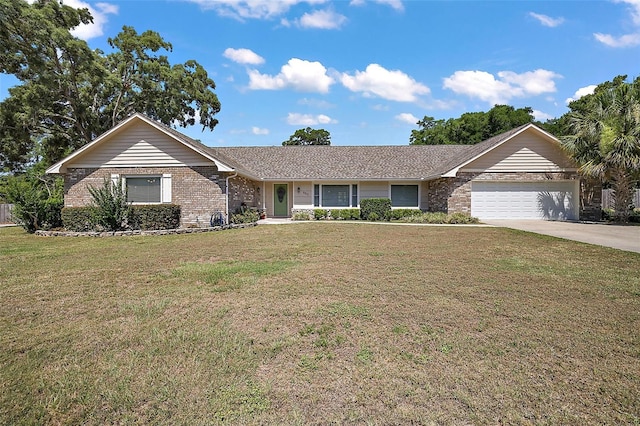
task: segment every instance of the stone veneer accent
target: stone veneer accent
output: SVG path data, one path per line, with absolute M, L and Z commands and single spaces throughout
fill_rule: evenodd
M 440 178 L 429 182 L 427 188 L 429 204 L 428 211 L 436 212 L 453 213 L 457 212 L 471 214 L 471 180 L 513 181 L 573 180 L 580 179 L 576 173 L 468 173 L 460 172 L 456 178 Z M 580 220 L 599 220 L 601 200 L 601 189 L 591 183 L 580 182 Z
M 171 174 L 172 190 L 172 203 L 180 205 L 181 209 L 181 227 L 195 226 L 200 227 L 209 227 L 211 215 L 218 211 L 224 213 L 226 208 L 225 179 L 228 174 L 219 172 L 215 166 L 195 166 L 191 167 L 137 168 L 69 168 L 64 176 L 65 188 L 64 201 L 66 207 L 74 207 L 85 206 L 91 202 L 88 186 L 101 187 L 106 179 L 111 179 L 111 174 L 117 174 L 122 177 L 140 175 L 154 175 Z

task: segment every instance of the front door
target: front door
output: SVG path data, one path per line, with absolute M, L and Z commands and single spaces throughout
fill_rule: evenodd
M 279 217 L 288 217 L 289 214 L 288 209 L 288 184 L 274 184 L 274 216 Z

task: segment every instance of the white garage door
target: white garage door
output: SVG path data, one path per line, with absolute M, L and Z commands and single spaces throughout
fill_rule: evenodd
M 471 215 L 483 219 L 536 219 L 559 220 L 574 220 L 578 218 L 578 181 L 509 182 L 495 182 L 473 181 L 471 187 L 472 191 L 471 200 Z

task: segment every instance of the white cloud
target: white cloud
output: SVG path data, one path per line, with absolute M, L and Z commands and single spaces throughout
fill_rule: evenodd
M 286 13 L 294 6 L 298 4 L 305 3 L 309 5 L 319 5 L 327 2 L 329 0 L 187 0 L 199 5 L 204 9 L 210 9 L 214 10 L 221 16 L 234 18 L 242 21 L 246 19 L 271 19 L 282 15 Z
M 297 103 L 300 105 L 304 105 L 316 108 L 325 109 L 333 108 L 336 106 L 335 105 L 325 100 L 316 99 L 302 98 L 304 99 L 300 99 Z
M 244 48 L 236 49 L 232 48 L 228 48 L 224 51 L 223 56 L 237 63 L 244 64 L 259 65 L 264 63 L 266 61 L 262 57 L 249 49 Z
M 395 116 L 395 119 L 402 122 L 409 124 L 416 125 L 416 123 L 420 120 L 412 114 L 410 113 L 402 113 Z
M 370 0 L 372 1 L 379 4 L 387 5 L 398 11 L 402 11 L 404 10 L 404 6 L 402 0 Z M 361 6 L 365 4 L 365 0 L 352 0 L 350 3 L 351 6 Z
M 287 117 L 287 123 L 291 125 L 313 126 L 320 124 L 333 124 L 337 123 L 337 121 L 324 114 L 317 115 L 307 114 L 293 113 L 289 113 Z
M 629 10 L 630 16 L 631 14 L 632 21 L 634 24 L 640 26 L 640 0 L 614 0 L 615 3 L 625 3 L 629 5 L 630 5 Z
M 543 122 L 553 118 L 555 117 L 553 116 L 538 110 L 534 110 L 533 109 L 532 114 L 537 121 Z
M 591 94 L 593 94 L 597 86 L 595 85 L 590 85 L 585 87 L 578 89 L 572 97 L 566 99 L 565 103 L 568 105 L 569 103 L 581 98 L 582 97 Z
M 555 82 L 554 78 L 561 78 L 560 75 L 548 70 L 538 69 L 538 70 L 517 74 L 510 71 L 503 71 L 498 73 L 498 75 L 501 79 L 514 87 L 518 87 L 522 89 L 526 95 L 537 95 L 545 93 L 552 93 L 556 92 Z
M 640 33 L 630 34 L 624 35 L 619 37 L 615 37 L 611 35 L 607 34 L 597 33 L 593 33 L 596 40 L 610 47 L 617 48 L 633 47 L 634 46 L 640 45 Z
M 327 75 L 327 69 L 319 62 L 312 62 L 295 58 L 291 58 L 287 64 L 282 66 L 280 73 L 274 76 L 263 74 L 256 70 L 249 70 L 249 88 L 255 90 L 277 90 L 289 88 L 299 91 L 310 92 L 327 93 L 330 87 L 334 82 L 333 78 Z
M 545 15 L 532 12 L 528 14 L 540 22 L 543 26 L 552 27 L 556 27 L 560 25 L 565 21 L 563 17 L 555 18 Z
M 297 26 L 304 28 L 327 29 L 337 29 L 343 26 L 347 21 L 347 17 L 330 10 L 318 10 L 310 13 L 306 13 L 296 21 Z
M 267 135 L 269 134 L 269 130 L 268 129 L 260 128 L 255 126 L 253 127 L 252 128 L 252 133 L 255 135 Z
M 594 38 L 601 43 L 613 48 L 621 48 L 632 47 L 640 45 L 640 0 L 614 0 L 615 3 L 622 3 L 630 6 L 628 9 L 630 16 L 633 25 L 637 27 L 635 32 L 619 36 L 614 36 L 610 34 L 594 33 Z
M 534 71 L 519 74 L 509 71 L 498 72 L 498 78 L 488 72 L 480 71 L 457 71 L 452 75 L 444 79 L 443 87 L 451 90 L 458 94 L 462 94 L 485 101 L 492 105 L 508 103 L 510 99 L 538 95 L 544 93 L 552 93 L 556 91 L 554 80 L 563 76 L 550 71 L 539 69 Z
M 399 70 L 388 70 L 377 64 L 369 64 L 365 71 L 358 71 L 353 75 L 344 73 L 340 76 L 340 80 L 345 87 L 354 92 L 362 92 L 364 96 L 377 96 L 384 99 L 402 102 L 416 102 L 419 95 L 430 94 L 430 89 L 426 86 L 417 82 L 411 77 Z
M 70 31 L 72 35 L 81 39 L 86 40 L 104 35 L 104 28 L 108 21 L 108 15 L 118 14 L 118 6 L 108 3 L 96 3 L 94 7 L 87 3 L 80 0 L 64 0 L 63 3 L 68 6 L 78 9 L 83 8 L 87 8 L 93 18 L 93 23 L 87 24 L 82 24 Z

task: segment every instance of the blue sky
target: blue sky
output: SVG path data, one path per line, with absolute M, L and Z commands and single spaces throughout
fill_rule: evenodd
M 532 108 L 539 120 L 561 116 L 567 111 L 567 100 L 590 92 L 594 86 L 624 73 L 632 79 L 640 75 L 640 0 L 600 1 L 526 1 L 278 0 L 88 1 L 64 0 L 73 7 L 90 7 L 95 24 L 75 29 L 75 35 L 88 41 L 91 47 L 109 51 L 106 39 L 115 36 L 125 24 L 139 31 L 154 30 L 174 46 L 169 58 L 172 63 L 194 59 L 204 66 L 217 85 L 216 92 L 222 104 L 218 125 L 212 133 L 195 126 L 181 131 L 211 146 L 240 146 L 279 145 L 300 127 L 324 128 L 331 133 L 333 145 L 406 145 L 417 120 L 427 116 L 443 119 L 459 117 L 463 112 L 488 111 L 495 103 Z M 0 97 L 7 96 L 7 88 L 16 82 L 4 74 L 0 78 Z

